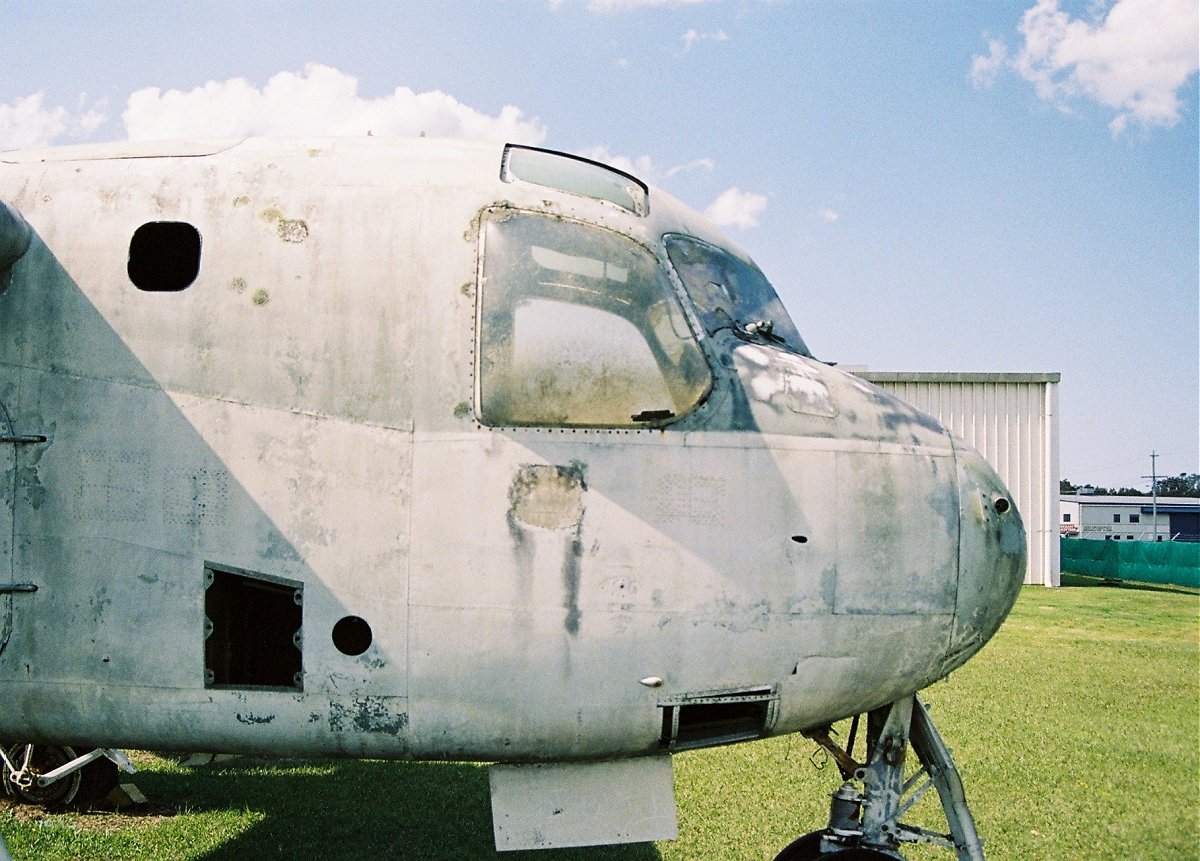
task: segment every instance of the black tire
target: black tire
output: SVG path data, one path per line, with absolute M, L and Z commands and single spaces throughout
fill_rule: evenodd
M 6 768 L 3 780 L 5 792 L 11 797 L 23 803 L 40 805 L 50 808 L 63 807 L 71 804 L 77 795 L 82 779 L 80 771 L 76 771 L 46 786 L 21 787 L 14 783 Z M 47 773 L 76 758 L 76 753 L 72 748 L 64 746 L 16 744 L 8 748 L 7 755 L 11 763 L 19 769 L 25 761 L 27 747 L 33 748 L 30 760 L 31 771 L 35 776 Z
M 781 851 L 773 861 L 817 861 L 822 855 L 820 843 L 823 832 L 817 831 L 805 835 L 795 840 Z
M 821 841 L 824 832 L 818 831 L 802 836 L 786 847 L 776 856 L 775 861 L 895 861 L 895 857 L 875 850 L 858 847 L 837 850 L 830 852 L 822 852 Z

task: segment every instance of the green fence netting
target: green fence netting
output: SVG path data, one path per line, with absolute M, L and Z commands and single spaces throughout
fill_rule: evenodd
M 1200 588 L 1200 543 L 1180 542 L 1115 541 L 1072 539 L 1063 538 L 1061 542 L 1061 571 L 1108 579 L 1127 580 Z

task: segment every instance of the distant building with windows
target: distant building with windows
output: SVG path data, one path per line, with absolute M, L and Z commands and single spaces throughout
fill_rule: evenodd
M 1200 541 L 1200 498 L 1158 497 L 1156 507 L 1151 497 L 1137 496 L 1105 496 L 1079 494 L 1061 496 L 1059 505 L 1061 516 L 1060 533 L 1063 537 L 1098 540 L 1145 541 Z

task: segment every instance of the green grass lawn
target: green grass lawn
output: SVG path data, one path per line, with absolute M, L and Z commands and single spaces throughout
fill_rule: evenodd
M 955 754 L 989 859 L 1196 859 L 1200 851 L 1200 595 L 1166 588 L 1096 587 L 1094 582 L 1064 574 L 1064 589 L 1026 588 L 997 638 L 961 670 L 925 693 L 935 721 Z M 468 859 L 504 858 L 513 861 L 649 861 L 653 859 L 770 859 L 795 836 L 824 825 L 828 795 L 840 784 L 835 767 L 816 768 L 813 743 L 796 736 L 679 755 L 674 759 L 681 836 L 675 842 L 582 850 L 495 854 L 492 845 L 486 768 L 463 764 L 356 762 L 266 762 L 242 759 L 191 769 L 143 753 L 135 758 L 140 770 L 132 779 L 152 803 L 140 814 L 57 813 L 0 804 L 0 828 L 16 861 L 79 859 Z M 913 818 L 942 829 L 932 791 Z M 948 852 L 924 848 L 908 852 L 912 859 L 953 858 Z

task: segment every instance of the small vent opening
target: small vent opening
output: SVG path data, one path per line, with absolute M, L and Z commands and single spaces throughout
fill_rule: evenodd
M 672 702 L 660 704 L 663 710 L 662 743 L 674 751 L 725 744 L 763 737 L 773 720 L 775 708 L 778 698 L 770 688 L 706 694 L 682 697 Z
M 218 687 L 303 689 L 302 656 L 302 584 L 252 573 L 205 567 L 205 687 Z

